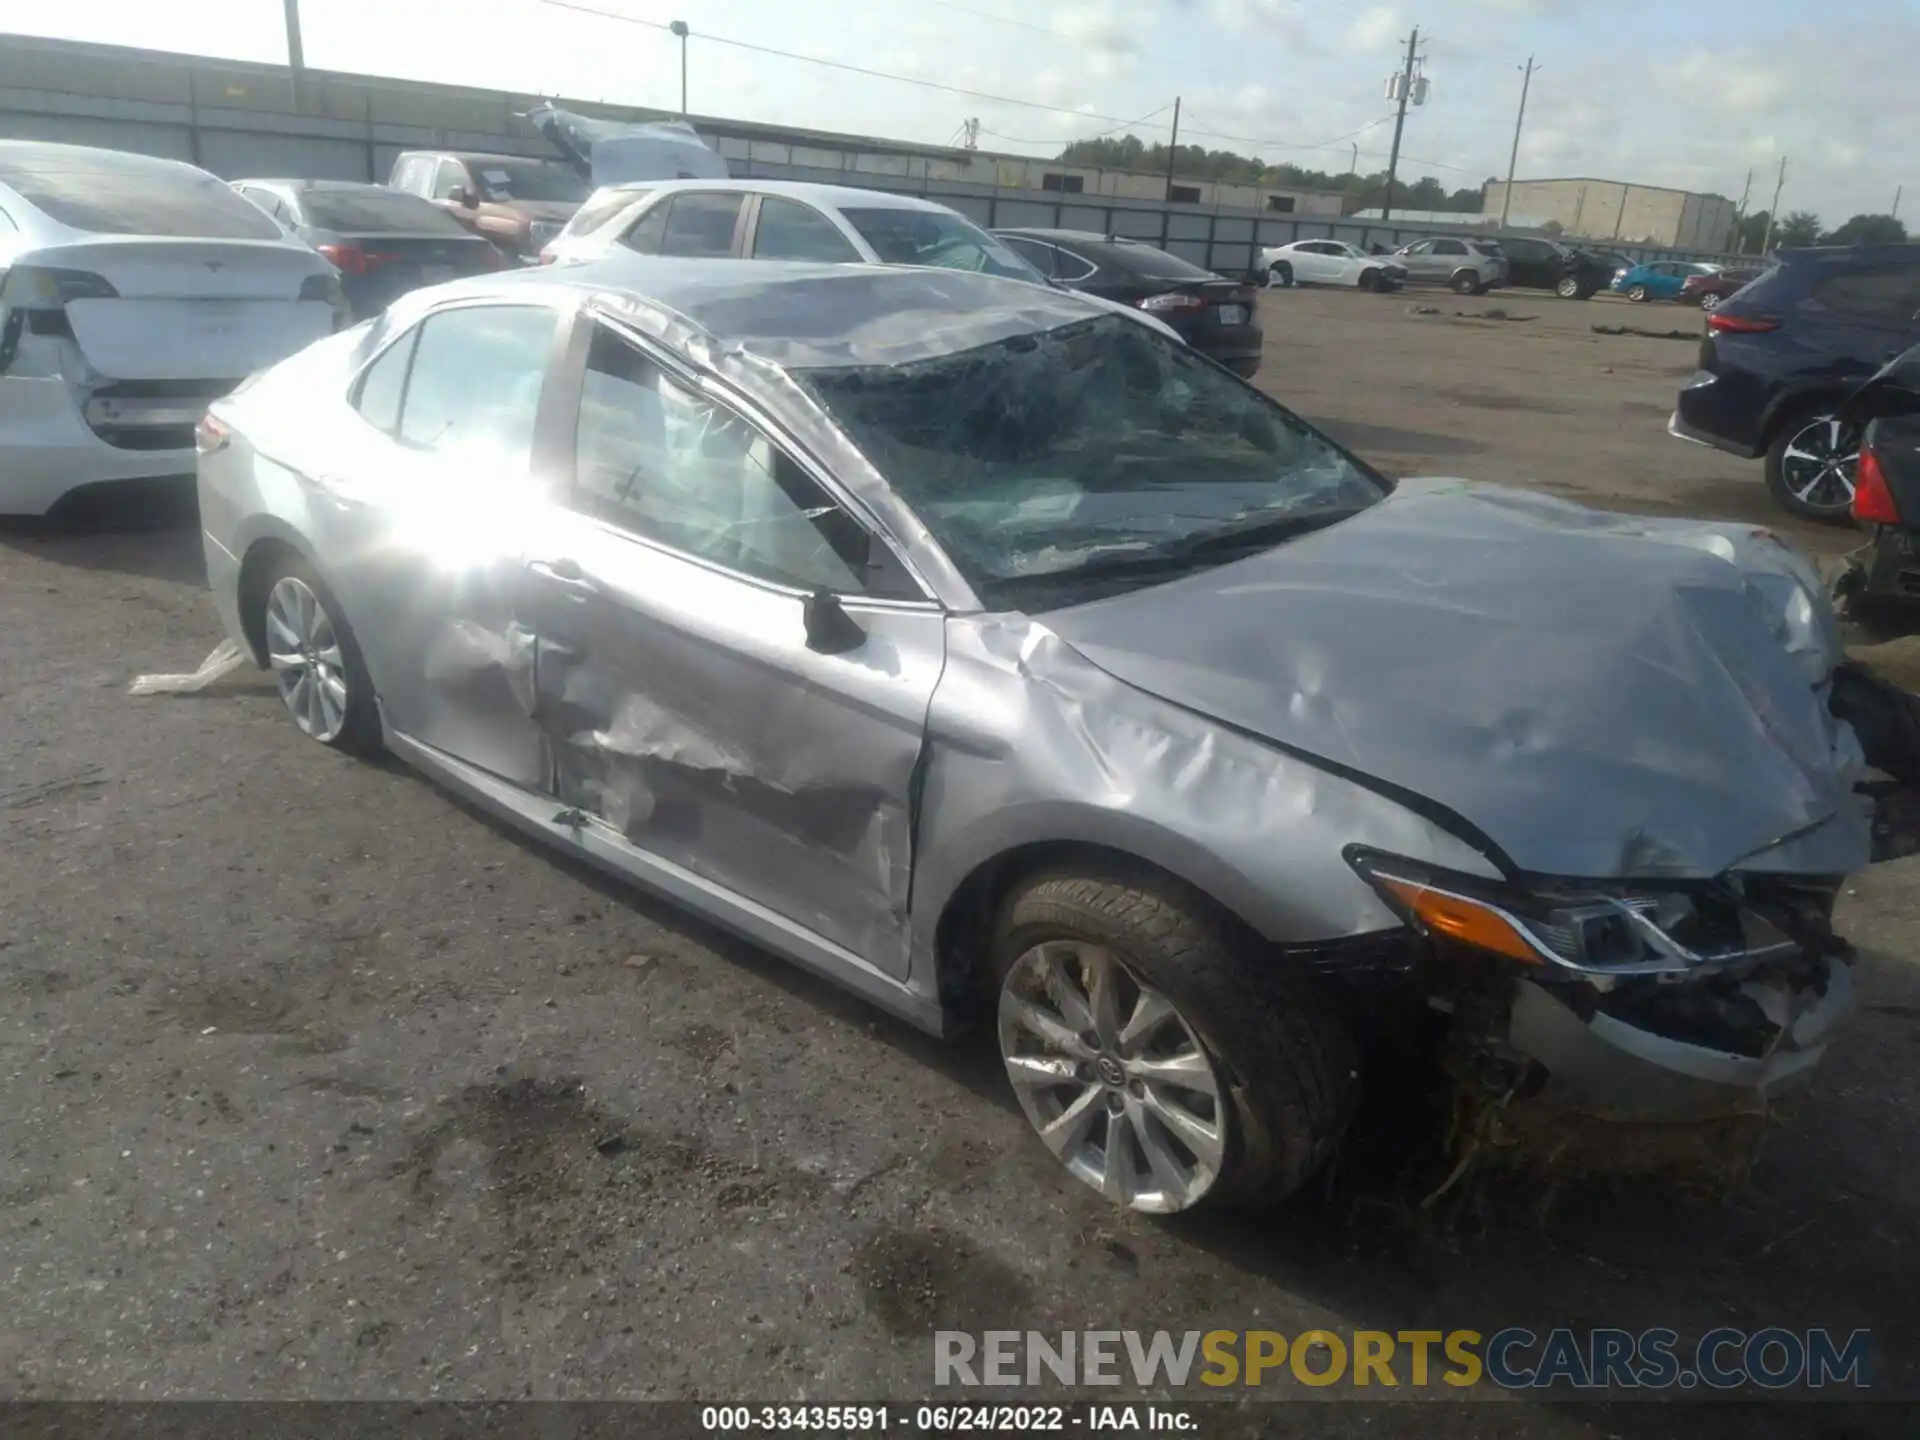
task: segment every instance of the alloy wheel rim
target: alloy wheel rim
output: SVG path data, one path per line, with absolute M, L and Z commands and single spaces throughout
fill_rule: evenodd
M 1861 437 L 1860 427 L 1847 425 L 1828 415 L 1806 424 L 1792 436 L 1782 454 L 1780 473 L 1790 494 L 1801 504 L 1826 513 L 1849 509 L 1853 501 Z
M 1556 287 L 1558 294 L 1563 298 L 1570 298 L 1578 292 L 1578 282 L 1571 278 L 1563 278 Z
M 1028 1120 L 1069 1172 L 1113 1202 L 1153 1214 L 1187 1209 L 1205 1197 L 1219 1178 L 1226 1147 L 1224 1088 L 1195 1032 L 1165 995 L 1140 983 L 1107 949 L 1078 941 L 1053 940 L 1033 946 L 1016 961 L 1002 987 L 997 1028 L 1004 1063 Z
M 334 622 L 311 587 L 296 576 L 284 576 L 271 588 L 266 607 L 266 633 L 268 656 L 280 696 L 299 729 L 323 743 L 337 738 L 345 726 L 349 701 L 349 690 L 342 652 Z
M 1700 305 L 1703 310 L 1710 312 L 1718 308 L 1720 301 L 1720 297 L 1712 293 L 1708 293 L 1701 296 Z

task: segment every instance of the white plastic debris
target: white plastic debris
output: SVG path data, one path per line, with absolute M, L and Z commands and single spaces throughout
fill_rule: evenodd
M 233 641 L 225 640 L 210 653 L 197 670 L 189 674 L 149 674 L 136 677 L 128 688 L 132 695 L 178 694 L 197 692 L 240 667 L 249 658 Z

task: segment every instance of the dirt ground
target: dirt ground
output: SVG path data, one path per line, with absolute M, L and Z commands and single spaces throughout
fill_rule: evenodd
M 1860 1016 L 1803 1104 L 1776 1127 L 1750 1186 L 1722 1203 L 1647 1184 L 1575 1189 L 1545 1211 L 1507 1196 L 1443 1229 L 1365 1174 L 1263 1217 L 1156 1222 L 1119 1213 L 1061 1175 L 1021 1120 L 988 1053 L 934 1043 L 664 905 L 567 866 L 398 767 L 348 761 L 300 737 L 265 682 L 247 675 L 194 698 L 130 698 L 134 673 L 192 669 L 217 639 L 190 518 L 160 505 L 139 520 L 0 531 L 0 1003 L 0 1397 L 668 1397 L 737 1400 L 925 1398 L 935 1329 L 1475 1328 L 1528 1325 L 1873 1327 L 1881 1390 L 1916 1391 L 1914 1285 L 1920 1263 L 1920 873 L 1910 861 L 1861 877 L 1847 894 L 1843 927 L 1863 946 Z M 1392 472 L 1484 476 L 1616 507 L 1762 521 L 1832 554 L 1848 537 L 1788 523 L 1769 506 L 1756 467 L 1667 438 L 1663 426 L 1693 344 L 1592 335 L 1595 320 L 1698 330 L 1695 314 L 1516 294 L 1486 300 L 1293 292 L 1262 297 L 1269 389 Z M 1910 1433 L 1899 1407 L 1786 1406 L 1765 1418 L 1665 1405 L 1551 1406 L 1500 1405 L 1501 1429 L 1546 1437 Z M 1327 1433 L 1487 1434 L 1493 1411 L 1458 1405 L 1287 1407 L 1269 1428 Z M 1458 320 L 1495 306 L 1527 321 Z

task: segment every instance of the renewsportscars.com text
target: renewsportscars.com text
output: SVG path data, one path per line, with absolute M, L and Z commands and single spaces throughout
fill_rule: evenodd
M 1472 1330 L 1238 1331 L 939 1331 L 933 1336 L 935 1386 L 1026 1386 L 1249 1387 L 1291 1385 L 1389 1388 L 1442 1386 L 1460 1390 L 1487 1385 L 1513 1390 L 1664 1390 L 1869 1388 L 1872 1384 L 1873 1340 L 1868 1330 L 1714 1329 L 1689 1342 L 1674 1330 L 1506 1328 L 1487 1334 Z

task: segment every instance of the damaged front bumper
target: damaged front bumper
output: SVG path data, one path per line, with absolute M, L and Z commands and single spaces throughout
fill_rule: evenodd
M 1646 1121 L 1700 1120 L 1765 1112 L 1771 1100 L 1808 1078 L 1853 1006 L 1851 975 L 1847 962 L 1823 957 L 1742 980 L 1726 978 L 1597 993 L 1586 987 L 1552 987 L 1521 979 L 1516 985 L 1509 1012 L 1505 1048 L 1542 1068 L 1560 1103 L 1596 1119 Z

